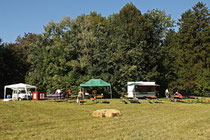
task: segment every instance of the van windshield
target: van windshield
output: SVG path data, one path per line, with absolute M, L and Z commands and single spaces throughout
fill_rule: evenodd
M 24 90 L 20 90 L 20 94 L 26 94 L 26 91 Z

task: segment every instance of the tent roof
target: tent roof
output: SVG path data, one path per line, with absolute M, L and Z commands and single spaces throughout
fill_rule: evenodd
M 92 79 L 83 84 L 80 84 L 81 87 L 110 87 L 111 86 L 110 83 L 108 83 L 104 81 L 101 79 Z
M 36 86 L 26 84 L 22 83 L 17 83 L 19 84 L 6 85 L 5 88 L 16 89 L 20 89 L 23 88 L 21 89 L 28 88 L 36 88 Z
M 136 86 L 149 87 L 159 87 L 161 85 L 155 84 L 152 82 L 143 82 L 141 83 L 132 83 L 127 85 L 130 86 Z

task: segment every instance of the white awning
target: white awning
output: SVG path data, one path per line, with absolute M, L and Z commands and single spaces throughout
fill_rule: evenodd
M 6 97 L 6 89 L 9 88 L 13 90 L 16 89 L 25 89 L 25 90 L 29 89 L 33 89 L 33 87 L 36 91 L 36 86 L 31 85 L 22 83 L 17 83 L 19 84 L 6 85 L 4 88 L 4 100 Z
M 22 83 L 20 83 L 18 84 L 7 85 L 3 88 L 17 89 L 23 89 L 28 88 L 26 89 L 36 88 L 36 86 L 26 84 Z

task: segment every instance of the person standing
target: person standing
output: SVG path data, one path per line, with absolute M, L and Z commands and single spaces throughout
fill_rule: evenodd
M 55 93 L 56 93 L 57 97 L 61 98 L 61 89 L 57 89 Z
M 80 103 L 80 102 L 83 98 L 83 91 L 82 93 L 81 88 L 79 92 L 78 91 L 77 103 L 81 104 Z
M 65 89 L 62 89 L 62 93 L 63 99 L 65 99 L 67 95 L 67 93 Z
M 68 98 L 67 96 L 68 99 L 71 95 L 71 91 L 72 92 L 70 88 L 68 92 L 67 93 Z
M 168 87 L 165 91 L 165 94 L 166 98 L 169 98 L 169 92 Z

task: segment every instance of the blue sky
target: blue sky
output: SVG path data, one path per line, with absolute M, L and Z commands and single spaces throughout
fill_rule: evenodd
M 108 16 L 114 13 L 118 13 L 123 6 L 127 3 L 131 2 L 143 13 L 147 12 L 147 10 L 158 9 L 167 11 L 165 12 L 171 15 L 173 19 L 177 21 L 181 16 L 181 14 L 191 8 L 199 1 L 205 2 L 208 9 L 210 5 L 210 0 L 0 0 L 0 38 L 2 38 L 4 42 L 10 43 L 15 41 L 18 35 L 22 36 L 26 33 L 30 32 L 35 33 L 40 33 L 44 32 L 43 25 L 45 25 L 52 20 L 57 22 L 61 20 L 65 16 L 69 16 L 73 19 L 82 14 L 88 14 L 92 11 L 95 11 L 103 16 Z

